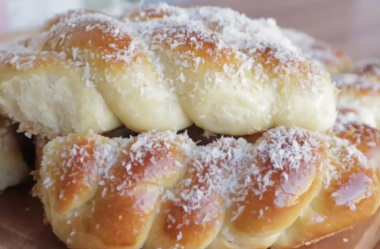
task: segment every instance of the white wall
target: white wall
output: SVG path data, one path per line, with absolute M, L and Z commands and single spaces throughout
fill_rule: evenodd
M 35 27 L 43 23 L 47 19 L 56 14 L 62 12 L 69 10 L 67 9 L 86 8 L 95 9 L 113 13 L 117 10 L 128 7 L 132 5 L 138 4 L 142 1 L 147 4 L 161 2 L 165 0 L 0 0 L 0 34 L 11 31 L 16 31 L 28 29 L 30 27 Z M 169 3 L 185 1 L 186 0 L 166 0 Z
M 0 32 L 15 31 L 27 29 L 29 27 L 33 27 L 38 25 L 48 18 L 60 12 L 65 11 L 69 9 L 80 8 L 84 6 L 81 0 L 36 0 L 0 0 Z

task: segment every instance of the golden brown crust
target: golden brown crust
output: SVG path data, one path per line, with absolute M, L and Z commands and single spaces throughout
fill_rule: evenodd
M 378 170 L 378 173 L 380 173 L 380 131 L 377 129 L 365 124 L 364 122 L 360 120 L 355 111 L 351 111 L 347 109 L 344 109 L 339 112 L 337 120 L 332 130 L 332 134 L 348 141 L 356 147 L 367 157 L 369 162 L 372 167 Z
M 332 235 L 351 226 L 373 214 L 380 204 L 378 175 L 362 154 L 343 140 L 296 128 L 279 127 L 265 132 L 253 145 L 244 139 L 220 138 L 205 146 L 196 146 L 184 135 L 177 135 L 171 132 L 144 134 L 128 139 L 111 139 L 93 134 L 76 134 L 50 141 L 44 149 L 44 159 L 40 172 L 39 187 L 35 191 L 44 204 L 48 219 L 56 235 L 71 248 L 77 249 L 85 247 L 98 248 L 171 248 L 177 245 L 184 248 L 229 248 L 248 246 L 258 248 L 266 248 L 272 245 L 276 248 L 294 247 Z
M 112 148 L 111 140 L 95 135 L 73 135 L 63 141 L 57 143 L 53 148 L 48 146 L 43 149 L 47 161 L 57 156 L 65 158 L 65 166 L 42 167 L 40 172 L 42 177 L 41 181 L 48 186 L 52 183 L 47 192 L 43 192 L 44 186 L 35 191 L 43 200 L 51 202 L 44 207 L 51 210 L 46 210 L 48 220 L 52 223 L 65 221 L 63 228 L 53 227 L 56 231 L 65 233 L 67 229 L 77 231 L 77 235 L 73 235 L 66 241 L 70 246 L 69 240 L 73 240 L 73 247 L 82 248 L 84 242 L 76 241 L 77 236 L 93 236 L 102 243 L 90 248 L 112 248 L 119 246 L 135 245 L 141 242 L 140 236 L 144 237 L 150 226 L 148 220 L 154 217 L 152 211 L 158 201 L 160 185 L 170 187 L 178 181 L 178 177 L 182 174 L 184 167 L 177 163 L 183 161 L 182 151 L 176 148 L 176 143 L 169 143 L 159 139 L 144 150 L 136 150 L 136 155 L 133 148 L 142 146 L 144 138 L 140 136 L 140 140 L 123 140 L 118 146 L 119 156 Z M 74 210 L 83 205 L 81 212 L 91 212 L 90 217 L 83 217 Z M 117 159 L 111 169 L 106 165 L 109 161 Z M 76 218 L 85 219 L 85 228 Z M 101 149 L 111 149 L 108 154 Z M 99 172 L 103 172 L 103 181 L 100 177 Z M 94 198 L 99 198 L 98 202 L 91 201 Z M 126 159 L 131 165 L 125 165 Z M 53 217 L 57 211 L 58 217 Z M 125 171 L 126 167 L 132 171 Z M 50 178 L 43 178 L 49 174 Z M 130 150 L 130 154 L 124 154 Z M 65 222 L 70 220 L 69 224 Z
M 71 25 L 66 25 L 66 23 L 58 25 L 51 29 L 44 42 L 42 50 L 49 51 L 64 52 L 72 59 L 85 61 L 91 65 L 97 63 L 98 68 L 102 67 L 109 68 L 109 65 L 112 64 L 112 69 L 115 70 L 128 66 L 125 60 L 120 60 L 115 56 L 126 47 L 130 47 L 132 39 L 122 28 L 120 23 L 118 23 L 106 15 L 99 14 L 94 16 L 99 18 L 90 18 L 87 20 L 84 18 L 77 22 L 73 21 Z M 137 53 L 138 49 L 137 48 L 133 54 L 129 54 L 130 58 L 130 63 L 137 60 L 139 54 Z M 105 36 L 105 31 L 117 28 L 118 25 L 120 28 L 120 33 L 111 33 Z

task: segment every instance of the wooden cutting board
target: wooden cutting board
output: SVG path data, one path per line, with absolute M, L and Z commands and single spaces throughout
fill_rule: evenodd
M 32 186 L 32 180 L 20 186 L 8 190 L 0 195 L 0 249 L 67 249 L 54 235 L 48 225 L 44 225 L 43 220 L 43 211 L 42 206 L 39 200 L 31 197 L 30 193 Z

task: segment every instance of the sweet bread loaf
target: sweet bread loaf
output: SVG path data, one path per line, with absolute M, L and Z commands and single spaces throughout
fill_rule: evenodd
M 348 72 L 352 70 L 353 66 L 353 62 L 349 55 L 348 55 L 341 50 L 334 48 L 330 45 L 323 41 L 315 39 L 307 34 L 297 30 L 288 28 L 283 28 L 283 33 L 296 45 L 300 47 L 304 55 L 312 59 L 331 74 L 339 74 Z
M 296 47 L 284 36 L 273 20 L 252 20 L 234 12 L 215 9 L 215 19 L 210 23 L 204 22 L 202 8 L 188 10 L 171 7 L 165 10 L 180 14 L 138 22 L 125 17 L 118 19 L 99 13 L 76 12 L 68 14 L 49 30 L 25 42 L 26 48 L 3 51 L 0 61 L 0 95 L 5 101 L 0 102 L 0 112 L 20 123 L 20 129 L 36 134 L 42 134 L 52 137 L 62 134 L 93 131 L 97 133 L 107 132 L 123 125 L 134 132 L 145 132 L 151 130 L 182 130 L 194 124 L 207 131 L 228 135 L 245 135 L 280 125 L 293 125 L 312 130 L 325 131 L 333 125 L 336 116 L 335 109 L 336 90 L 328 74 L 318 68 L 315 63 L 302 56 Z
M 44 156 L 35 193 L 43 201 L 47 218 L 57 236 L 71 248 L 102 248 L 168 248 L 293 248 L 328 237 L 351 226 L 375 213 L 380 204 L 378 167 L 372 167 L 364 155 L 345 140 L 294 127 L 277 127 L 266 132 L 253 144 L 244 139 L 222 138 L 205 146 L 197 146 L 186 136 L 170 132 L 146 133 L 127 139 L 112 139 L 94 134 L 74 134 L 54 139 L 44 147 Z

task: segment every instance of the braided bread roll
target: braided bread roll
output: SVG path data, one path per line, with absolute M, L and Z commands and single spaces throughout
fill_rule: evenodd
M 52 226 L 54 233 L 72 249 L 161 248 L 169 249 L 176 248 L 292 248 L 317 241 L 341 231 L 374 214 L 380 204 L 378 167 L 371 166 L 363 154 L 345 140 L 294 127 L 277 127 L 266 132 L 253 144 L 244 139 L 221 138 L 205 146 L 197 146 L 185 135 L 179 135 L 172 132 L 144 133 L 130 139 L 108 138 L 94 134 L 74 134 L 52 140 L 44 147 L 42 167 L 39 171 L 40 176 L 34 192 L 43 202 L 47 220 Z
M 38 36 L 24 42 L 25 49 L 9 49 L 0 55 L 0 98 L 0 112 L 20 123 L 21 129 L 32 133 L 52 137 L 61 134 L 93 131 L 100 134 L 123 125 L 135 132 L 144 132 L 152 130 L 182 130 L 194 124 L 207 131 L 228 135 L 244 135 L 281 125 L 293 125 L 312 130 L 325 131 L 333 125 L 336 115 L 335 111 L 336 90 L 327 73 L 317 68 L 315 64 L 301 55 L 296 47 L 284 36 L 273 20 L 253 20 L 229 10 L 218 9 L 214 16 L 218 18 L 219 23 L 214 20 L 206 21 L 204 9 L 183 9 L 168 6 L 167 10 L 179 14 L 143 21 L 135 21 L 125 17 L 118 19 L 99 13 L 89 13 L 85 11 L 70 12 L 47 24 L 46 29 Z
M 352 112 L 355 112 L 358 117 L 366 124 L 379 129 L 380 127 L 380 104 L 379 99 L 380 87 L 379 82 L 375 81 L 374 80 L 363 75 L 356 74 L 352 73 L 345 73 L 347 74 L 335 75 L 332 78 L 334 82 L 340 91 L 337 104 L 338 110 L 348 110 Z
M 332 74 L 339 74 L 348 72 L 352 70 L 353 66 L 353 62 L 349 55 L 348 55 L 341 50 L 334 48 L 330 45 L 325 42 L 315 39 L 307 34 L 297 30 L 287 28 L 283 28 L 282 30 L 285 36 L 289 38 L 293 43 L 301 48 L 304 55 L 310 58 L 320 65 L 320 67 Z

